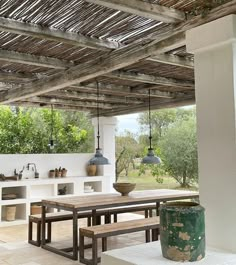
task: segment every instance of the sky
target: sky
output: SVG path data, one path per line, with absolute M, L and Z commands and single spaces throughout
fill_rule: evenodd
M 137 120 L 139 115 L 137 112 L 136 114 L 132 114 L 126 115 L 117 116 L 118 123 L 117 126 L 117 133 L 118 135 L 124 133 L 126 129 L 127 130 L 133 133 L 137 133 L 139 130 L 139 125 Z
M 127 130 L 135 134 L 139 132 L 140 130 L 139 124 L 137 120 L 140 113 L 136 113 L 134 114 L 130 114 L 126 115 L 116 116 L 118 121 L 117 127 L 117 131 L 116 134 L 119 135 L 125 132 L 125 130 Z M 194 105 L 192 105 L 183 107 L 181 108 L 189 109 L 194 107 Z

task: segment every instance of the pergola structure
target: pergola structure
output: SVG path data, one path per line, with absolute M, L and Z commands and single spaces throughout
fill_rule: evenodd
M 151 108 L 155 109 L 187 105 L 195 103 L 195 87 L 196 85 L 200 195 L 201 201 L 206 208 L 206 223 L 208 243 L 216 247 L 236 252 L 236 221 L 235 194 L 236 150 L 235 146 L 236 130 L 236 106 L 235 102 L 236 96 L 236 0 L 229 1 L 225 0 L 146 0 L 49 0 L 45 1 L 35 0 L 8 0 L 0 2 L 0 103 L 23 106 L 47 107 L 53 103 L 55 108 L 88 111 L 92 116 L 96 116 L 97 100 L 97 83 L 100 89 L 99 105 L 101 118 L 101 147 L 113 166 L 109 169 L 104 169 L 104 175 L 114 176 L 115 145 L 114 134 L 115 119 L 111 116 L 139 112 L 148 109 L 148 92 L 151 91 Z
M 48 107 L 53 102 L 55 108 L 88 111 L 92 116 L 96 116 L 96 83 L 100 87 L 99 106 L 101 116 L 111 116 L 132 113 L 147 110 L 148 102 L 148 90 L 151 90 L 151 108 L 156 109 L 194 104 L 195 100 L 194 82 L 193 55 L 186 52 L 185 41 L 185 34 L 187 30 L 236 12 L 236 1 L 224 1 L 216 7 L 208 3 L 214 1 L 184 0 L 179 1 L 173 0 L 131 0 L 127 1 L 121 0 L 50 0 L 46 1 L 26 0 L 17 1 L 8 0 L 0 2 L 0 103 L 23 106 Z M 201 14 L 195 15 L 198 10 Z

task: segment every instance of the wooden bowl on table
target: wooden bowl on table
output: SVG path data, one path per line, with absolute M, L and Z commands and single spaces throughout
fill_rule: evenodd
M 113 183 L 113 187 L 117 192 L 121 193 L 122 196 L 128 196 L 129 193 L 133 190 L 134 190 L 134 189 L 136 185 L 135 183 Z

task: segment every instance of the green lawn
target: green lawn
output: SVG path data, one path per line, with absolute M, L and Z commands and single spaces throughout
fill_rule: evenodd
M 127 182 L 136 183 L 136 187 L 135 190 L 154 189 L 182 189 L 179 184 L 174 178 L 166 176 L 162 177 L 163 179 L 163 183 L 158 183 L 154 177 L 149 173 L 150 174 L 146 173 L 145 175 L 138 176 L 138 173 L 135 171 L 131 171 L 133 172 L 130 172 L 129 176 L 120 176 L 118 180 L 118 182 Z M 187 190 L 198 190 L 198 188 L 196 187 L 192 187 Z

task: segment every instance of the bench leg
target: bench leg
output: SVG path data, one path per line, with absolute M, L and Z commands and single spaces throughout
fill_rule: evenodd
M 113 214 L 114 222 L 115 223 L 117 223 L 117 214 L 115 213 Z
M 39 247 L 41 244 L 41 222 L 36 222 L 36 228 L 37 226 L 36 233 L 36 240 L 33 240 L 33 220 L 32 222 L 29 218 L 28 231 L 28 243 L 30 243 L 31 244 Z
M 149 217 L 153 217 L 153 213 L 152 209 L 149 209 Z
M 105 224 L 111 223 L 111 215 L 108 213 L 106 213 L 105 216 Z
M 92 244 L 92 265 L 97 265 L 98 263 L 98 249 L 97 238 L 93 238 L 92 241 L 93 241 Z
M 145 233 L 146 243 L 149 242 L 150 242 L 150 230 L 145 230 Z
M 85 247 L 84 240 L 84 236 L 80 231 L 79 240 L 79 256 L 80 262 L 83 262 L 84 260 L 84 251 Z
M 28 223 L 29 223 L 28 226 L 28 241 L 29 243 L 32 239 L 33 228 L 33 224 L 31 220 L 30 221 L 30 217 Z
M 51 223 L 50 220 L 47 224 L 47 237 L 46 242 L 49 243 L 51 242 Z
M 156 216 L 159 216 L 159 212 L 160 202 L 156 202 Z
M 102 239 L 102 252 L 106 251 L 107 249 L 107 238 L 105 237 L 103 238 Z
M 147 209 L 145 209 L 144 213 L 145 211 L 145 218 L 148 218 L 149 216 L 149 210 Z
M 92 222 L 91 221 L 91 217 L 87 217 L 87 225 L 88 227 L 91 226 Z
M 159 230 L 157 227 L 156 229 L 152 229 L 152 241 L 158 241 Z
M 96 212 L 96 210 L 92 210 L 92 225 L 97 225 L 101 224 L 101 215 L 98 215 Z
M 37 222 L 37 243 L 40 247 L 41 241 L 41 221 Z

